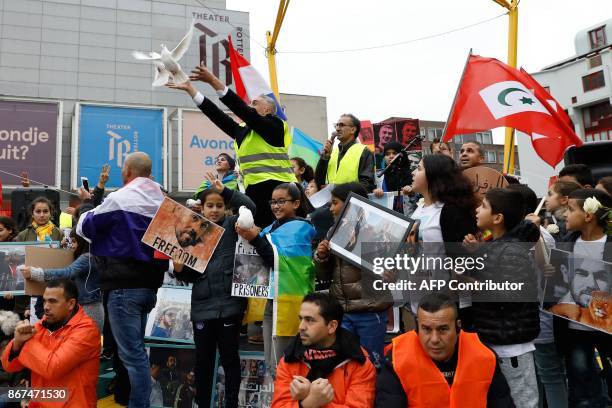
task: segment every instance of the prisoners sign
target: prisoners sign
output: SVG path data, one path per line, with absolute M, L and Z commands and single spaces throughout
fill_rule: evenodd
M 57 129 L 61 129 L 61 105 L 56 102 L 35 102 L 12 100 L 0 100 L 0 158 L 3 170 L 15 174 L 27 171 L 31 179 L 54 187 L 59 187 L 60 154 L 61 134 Z M 6 175 L 2 175 L 3 185 L 8 186 L 19 186 L 19 178 L 9 179 Z
M 215 171 L 215 164 L 216 158 L 220 153 L 225 153 L 235 158 L 235 146 L 234 141 L 222 131 L 200 111 L 188 110 L 181 109 L 179 114 L 181 118 L 179 135 L 179 191 L 195 191 L 202 182 L 205 172 Z

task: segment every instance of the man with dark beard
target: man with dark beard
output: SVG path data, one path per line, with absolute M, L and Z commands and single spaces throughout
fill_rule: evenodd
M 300 322 L 299 333 L 286 350 L 277 368 L 277 375 L 274 388 L 273 406 L 280 408 L 299 406 L 305 408 L 326 406 L 327 404 L 344 405 L 350 401 L 351 406 L 357 408 L 372 407 L 374 402 L 376 370 L 367 356 L 367 352 L 360 346 L 358 338 L 346 330 L 341 328 L 343 309 L 336 299 L 328 294 L 314 292 L 305 296 L 301 305 L 299 316 Z

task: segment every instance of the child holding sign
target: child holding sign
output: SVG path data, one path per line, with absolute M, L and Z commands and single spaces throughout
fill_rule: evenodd
M 225 187 L 221 180 L 209 177 L 208 181 L 212 187 L 201 192 L 199 198 L 202 204 L 202 216 L 224 228 L 225 230 L 210 260 L 204 273 L 200 273 L 182 264 L 174 262 L 174 269 L 179 279 L 193 283 L 191 306 L 191 317 L 194 328 L 194 340 L 196 348 L 195 382 L 198 390 L 196 401 L 200 407 L 210 407 L 211 385 L 215 363 L 215 354 L 218 349 L 225 374 L 226 406 L 237 406 L 239 389 L 241 380 L 240 361 L 238 349 L 240 331 L 247 298 L 231 297 L 231 287 L 234 265 L 234 256 L 238 236 L 234 230 L 238 215 L 226 216 L 226 207 L 234 209 L 237 214 L 239 207 L 244 205 L 254 213 L 255 205 L 250 198 L 236 190 Z
M 252 244 L 267 265 L 273 268 L 272 290 L 275 300 L 268 300 L 265 308 L 263 325 L 264 335 L 264 351 L 266 363 L 274 377 L 277 364 L 289 343 L 298 332 L 299 321 L 297 317 L 303 296 L 314 291 L 314 265 L 312 260 L 311 245 L 315 230 L 311 223 L 303 218 L 306 214 L 306 198 L 297 183 L 282 183 L 274 189 L 270 202 L 270 207 L 277 220 L 259 233 L 255 227 L 244 229 L 237 226 L 237 233 Z

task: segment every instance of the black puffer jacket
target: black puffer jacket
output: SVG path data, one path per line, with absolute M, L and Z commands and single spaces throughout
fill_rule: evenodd
M 195 322 L 213 319 L 225 318 L 243 314 L 246 308 L 247 298 L 231 296 L 231 288 L 234 265 L 235 250 L 238 236 L 235 230 L 235 225 L 238 215 L 224 217 L 219 223 L 225 230 L 203 274 L 185 266 L 182 272 L 176 274 L 178 279 L 193 283 L 191 307 L 191 320 Z M 237 209 L 243 205 L 255 213 L 255 205 L 251 199 L 238 191 L 225 188 L 222 193 L 225 202 L 237 213 Z
M 498 302 L 478 301 L 479 296 L 484 294 L 474 292 L 472 310 L 474 328 L 483 342 L 492 345 L 504 345 L 525 343 L 537 338 L 540 329 L 539 306 L 537 299 L 537 278 L 529 249 L 539 238 L 539 228 L 529 221 L 524 221 L 515 228 L 502 237 L 486 245 L 483 249 L 486 255 L 484 269 L 474 271 L 472 276 L 478 281 L 509 282 L 525 283 L 524 290 L 520 295 L 522 299 L 529 299 L 530 301 L 517 301 L 517 292 L 505 291 L 495 292 Z

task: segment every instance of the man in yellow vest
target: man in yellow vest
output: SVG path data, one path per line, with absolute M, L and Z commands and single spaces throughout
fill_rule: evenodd
M 515 407 L 508 385 L 498 365 L 496 355 L 481 342 L 476 334 L 462 331 L 456 304 L 449 296 L 439 293 L 431 293 L 421 299 L 417 313 L 417 329 L 394 338 L 386 350 L 386 356 L 377 379 L 376 408 L 399 407 L 456 408 L 462 407 L 479 408 L 506 408 Z
M 340 144 L 332 149 L 334 137 L 325 143 L 323 152 L 315 171 L 315 180 L 318 185 L 341 184 L 352 182 L 359 182 L 368 192 L 372 192 L 375 187 L 374 170 L 374 154 L 364 145 L 358 143 L 356 139 L 360 129 L 360 122 L 353 114 L 343 114 L 335 125 L 336 135 Z
M 268 203 L 275 187 L 282 183 L 297 181 L 288 154 L 288 149 L 291 142 L 290 126 L 275 114 L 277 107 L 273 98 L 263 94 L 253 99 L 249 106 L 205 67 L 201 64 L 192 71 L 191 79 L 207 83 L 215 90 L 221 101 L 245 123 L 238 124 L 210 100 L 206 98 L 188 81 L 181 84 L 169 84 L 169 88 L 184 90 L 191 96 L 198 107 L 212 122 L 234 140 L 237 145 L 236 153 L 242 175 L 246 194 L 255 202 L 257 209 L 254 219 L 256 225 L 263 228 L 272 223 L 275 219 Z

